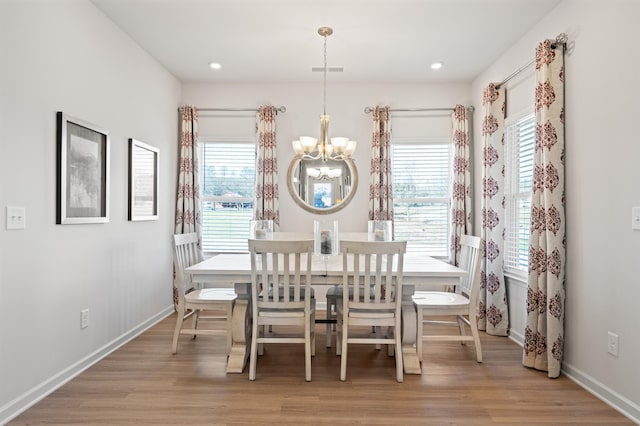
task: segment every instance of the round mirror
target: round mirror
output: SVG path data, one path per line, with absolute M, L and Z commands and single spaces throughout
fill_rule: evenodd
M 336 212 L 344 208 L 353 197 L 357 189 L 358 177 L 355 163 L 351 160 L 307 160 L 298 156 L 291 161 L 287 176 L 287 182 L 290 194 L 296 203 L 309 212 L 320 214 L 327 214 Z

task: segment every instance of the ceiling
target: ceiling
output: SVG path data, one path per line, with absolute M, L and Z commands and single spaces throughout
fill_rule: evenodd
M 331 26 L 335 32 L 327 40 L 327 61 L 329 67 L 345 67 L 342 73 L 330 72 L 327 79 L 334 82 L 398 83 L 443 83 L 470 82 L 530 29 L 562 0 L 221 0 L 90 0 L 145 50 L 182 82 L 237 83 L 322 82 L 322 72 L 312 72 L 311 67 L 323 67 L 323 38 L 316 32 L 320 26 Z M 445 63 L 439 71 L 431 70 L 430 64 L 437 61 Z M 223 67 L 215 72 L 207 65 L 211 62 L 219 62 Z

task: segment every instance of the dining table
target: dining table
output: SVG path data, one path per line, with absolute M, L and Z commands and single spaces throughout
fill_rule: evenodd
M 250 351 L 251 315 L 250 308 L 251 270 L 250 253 L 223 253 L 215 255 L 185 269 L 186 273 L 190 275 L 194 285 L 205 287 L 217 287 L 234 288 L 237 296 L 231 319 L 232 346 L 228 355 L 226 373 L 242 373 Z M 403 270 L 402 315 L 402 353 L 405 374 L 422 374 L 421 366 L 416 348 L 417 318 L 412 296 L 416 290 L 439 290 L 456 285 L 467 274 L 465 270 L 425 254 L 409 251 L 404 255 Z M 342 284 L 343 274 L 342 255 L 333 255 L 313 254 L 312 261 L 311 282 L 312 286 L 330 286 Z M 274 232 L 270 238 L 281 240 L 313 240 L 313 233 L 297 232 Z M 339 234 L 339 240 L 366 241 L 372 237 L 367 232 L 344 232 Z

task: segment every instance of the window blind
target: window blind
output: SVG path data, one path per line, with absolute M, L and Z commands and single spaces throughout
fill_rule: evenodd
M 450 143 L 411 142 L 412 143 L 394 142 L 392 146 L 392 178 L 394 217 L 394 238 L 407 241 L 407 250 L 437 257 L 447 257 L 449 253 L 451 175 L 452 161 L 452 147 Z
M 247 251 L 247 240 L 250 222 L 253 216 L 253 203 L 255 191 L 255 175 L 256 147 L 255 142 L 208 142 L 200 144 L 200 160 L 201 164 L 200 179 L 201 202 L 202 208 L 202 251 L 229 252 L 240 252 Z
M 515 120 L 505 126 L 505 177 L 506 183 L 505 190 L 506 212 L 505 259 L 505 269 L 525 273 L 528 269 L 528 252 L 530 229 L 531 197 L 534 164 L 535 132 L 535 114 L 529 114 L 521 118 Z

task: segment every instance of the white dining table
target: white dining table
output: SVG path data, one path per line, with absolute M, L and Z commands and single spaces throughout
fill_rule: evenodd
M 187 268 L 186 272 L 190 275 L 194 284 L 204 287 L 221 287 L 234 288 L 238 296 L 232 315 L 232 344 L 227 363 L 227 373 L 242 373 L 249 354 L 251 319 L 249 308 L 251 274 L 250 253 L 230 253 L 216 255 Z M 411 297 L 416 290 L 439 289 L 457 284 L 462 276 L 467 275 L 466 271 L 445 262 L 423 254 L 407 252 L 404 257 L 403 274 L 402 329 L 402 339 L 404 368 L 405 374 L 421 374 L 421 367 L 416 348 L 416 339 L 417 325 L 416 312 Z M 312 255 L 312 285 L 317 286 L 342 284 L 342 256 Z M 272 239 L 287 240 L 296 240 L 313 239 L 313 233 L 287 232 L 275 232 Z M 340 233 L 339 240 L 367 241 L 368 233 Z

